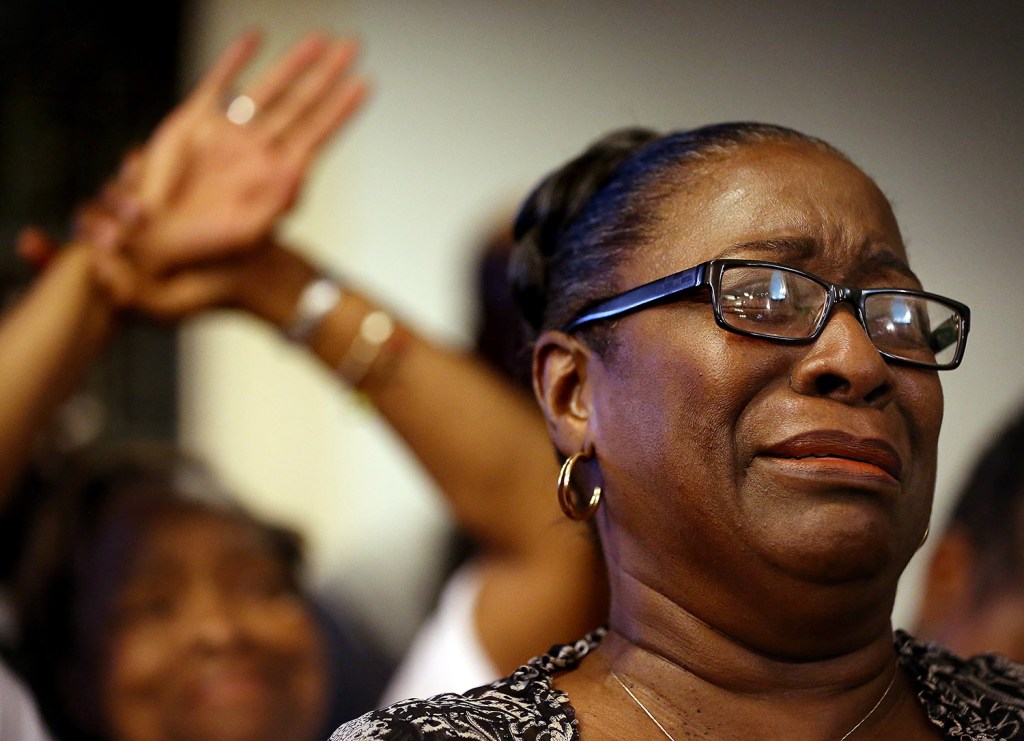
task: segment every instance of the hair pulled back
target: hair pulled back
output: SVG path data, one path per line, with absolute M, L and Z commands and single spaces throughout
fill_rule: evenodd
M 615 291 L 616 268 L 634 249 L 650 242 L 658 221 L 658 207 L 707 161 L 744 145 L 772 141 L 802 142 L 842 156 L 826 142 L 785 127 L 761 123 L 741 122 L 717 124 L 665 134 L 642 128 L 630 128 L 613 131 L 540 182 L 521 207 L 515 226 L 516 250 L 510 266 L 510 278 L 517 301 L 533 337 L 546 329 L 562 327 L 587 306 Z M 599 352 L 603 342 L 594 338 Z

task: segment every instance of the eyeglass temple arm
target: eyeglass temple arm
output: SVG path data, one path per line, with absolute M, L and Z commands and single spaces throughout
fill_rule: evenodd
M 958 326 L 962 321 L 961 316 L 953 316 L 938 326 L 930 333 L 929 340 L 930 349 L 934 352 L 938 352 L 957 343 L 961 333 L 966 337 L 966 328 L 959 328 Z
M 589 323 L 630 313 L 666 300 L 674 296 L 703 284 L 708 263 L 704 263 L 692 268 L 655 280 L 597 304 L 563 327 L 564 332 L 572 332 Z

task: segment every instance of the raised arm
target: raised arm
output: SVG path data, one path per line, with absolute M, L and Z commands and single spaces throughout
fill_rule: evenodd
M 530 547 L 528 542 L 562 521 L 552 490 L 558 470 L 551 445 L 532 398 L 469 353 L 434 342 L 414 330 L 360 290 L 344 284 L 339 298 L 308 339 L 309 348 L 339 381 L 364 393 L 410 447 L 449 499 L 460 524 L 488 549 L 511 552 Z M 255 264 L 238 287 L 237 304 L 284 332 L 296 321 L 302 293 L 321 275 L 294 250 L 272 247 L 259 265 Z
M 531 398 L 471 354 L 433 342 L 406 325 L 364 293 L 342 285 L 303 342 L 339 383 L 364 393 L 409 446 L 446 495 L 458 521 L 486 550 L 517 555 L 540 547 L 532 541 L 541 540 L 564 522 L 552 491 L 559 470 L 541 418 Z M 124 266 L 112 270 L 125 270 L 136 310 L 171 320 L 209 308 L 239 308 L 287 335 L 295 329 L 304 295 L 323 275 L 296 250 L 270 242 L 250 253 L 156 276 Z
M 118 254 L 129 234 L 146 241 L 148 249 L 138 257 L 149 271 L 163 271 L 176 260 L 197 260 L 214 251 L 218 256 L 250 251 L 292 205 L 299 184 L 319 148 L 358 106 L 365 94 L 365 83 L 349 74 L 356 47 L 352 41 L 334 41 L 320 34 L 309 35 L 259 77 L 248 94 L 262 114 L 248 124 L 230 123 L 224 114 L 221 101 L 260 43 L 256 34 L 244 34 L 225 51 L 190 96 L 165 118 L 144 148 L 128 157 L 119 179 L 93 204 L 81 210 L 76 228 L 81 241 L 62 249 L 37 230 L 23 231 L 18 250 L 37 265 L 48 264 L 26 296 L 0 320 L 0 504 L 1 508 L 35 438 L 61 401 L 76 387 L 113 328 L 118 307 L 128 306 L 135 285 Z M 180 303 L 176 285 L 166 294 L 154 282 L 151 302 Z M 207 285 L 208 294 L 219 286 Z
M 28 458 L 33 442 L 60 404 L 76 387 L 101 350 L 115 323 L 115 308 L 107 295 L 93 280 L 90 253 L 84 246 L 72 244 L 57 255 L 28 291 L 0 320 L 0 483 L 0 512 L 13 484 Z M 25 250 L 50 249 L 42 235 L 26 231 L 21 238 Z
M 390 336 L 375 335 L 371 321 L 381 326 L 383 309 L 365 295 L 344 286 L 342 296 L 309 339 L 310 348 L 329 371 L 367 395 L 432 476 L 449 501 L 458 522 L 482 545 L 482 590 L 475 607 L 476 625 L 480 641 L 498 670 L 505 674 L 555 642 L 572 640 L 605 621 L 607 590 L 600 554 L 586 525 L 565 520 L 555 500 L 558 465 L 542 419 L 532 398 L 470 354 L 432 342 L 398 322 Z M 313 268 L 288 251 L 273 247 L 264 266 L 255 270 L 242 284 L 239 304 L 283 330 L 295 321 L 301 293 L 317 276 Z

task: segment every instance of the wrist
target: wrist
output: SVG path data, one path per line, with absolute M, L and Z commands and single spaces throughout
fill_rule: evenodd
M 101 278 L 98 270 L 94 246 L 72 240 L 51 258 L 42 274 L 42 279 L 49 278 L 64 285 L 69 294 L 77 293 L 92 315 L 99 317 L 114 317 L 121 309 L 110 288 Z
M 400 363 L 410 342 L 411 334 L 394 316 L 356 291 L 346 289 L 343 299 L 324 321 L 310 347 L 336 375 L 353 389 L 368 393 L 371 397 L 388 386 Z
M 81 341 L 102 341 L 113 331 L 121 309 L 109 289 L 97 276 L 93 248 L 81 242 L 69 242 L 53 256 L 46 270 L 36 278 L 37 288 L 42 292 L 58 297 L 65 310 L 78 318 L 76 333 Z
M 276 327 L 283 332 L 293 323 L 304 292 L 311 283 L 321 276 L 317 269 L 296 253 L 275 244 L 271 244 L 251 256 L 240 273 L 236 291 L 235 303 L 237 307 Z

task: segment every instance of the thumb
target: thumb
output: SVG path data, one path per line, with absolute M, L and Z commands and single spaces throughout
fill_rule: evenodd
M 93 271 L 96 281 L 108 294 L 115 305 L 122 308 L 130 307 L 134 302 L 138 289 L 136 272 L 124 257 L 112 251 L 94 250 Z

